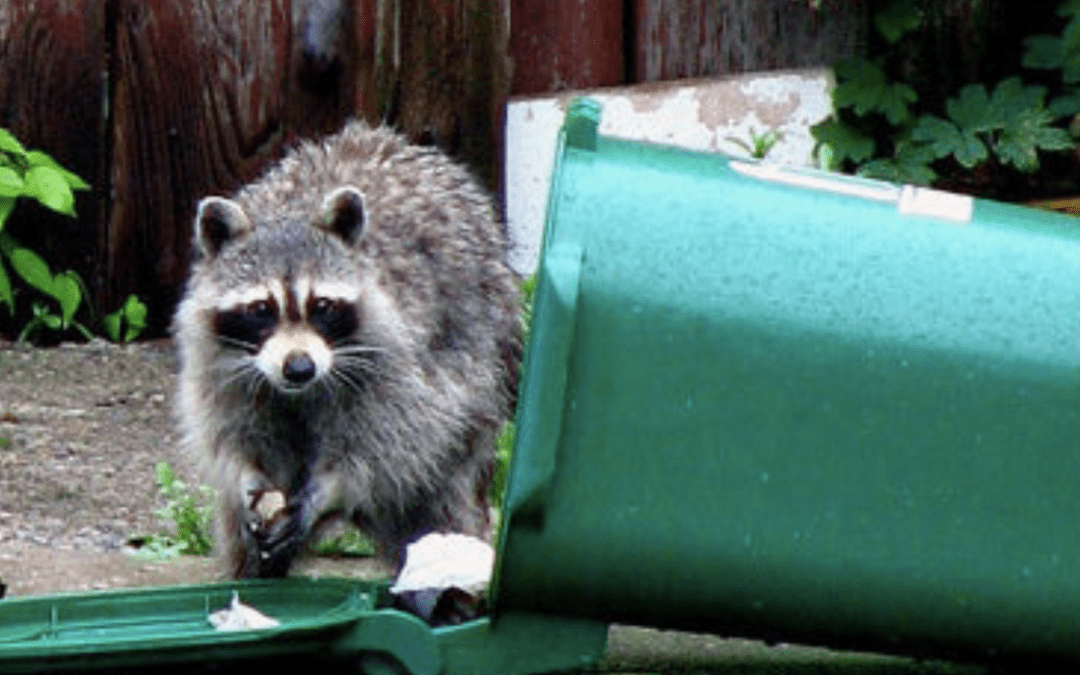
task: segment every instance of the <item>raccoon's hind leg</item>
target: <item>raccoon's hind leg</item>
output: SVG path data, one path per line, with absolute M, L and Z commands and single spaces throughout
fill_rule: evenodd
M 360 512 L 351 515 L 356 526 L 370 535 L 376 542 L 380 557 L 400 570 L 405 561 L 406 547 L 429 534 L 464 534 L 490 543 L 493 535 L 488 495 L 494 464 L 493 450 L 494 434 L 478 430 L 469 439 L 469 450 L 463 462 L 450 473 L 442 477 L 434 491 L 422 493 L 413 503 L 400 505 L 403 509 L 394 517 L 375 518 Z

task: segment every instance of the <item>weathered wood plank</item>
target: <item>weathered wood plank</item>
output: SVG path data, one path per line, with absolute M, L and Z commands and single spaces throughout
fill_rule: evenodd
M 75 220 L 58 215 L 28 201 L 18 206 L 6 225 L 21 241 L 44 255 L 54 270 L 75 269 L 92 290 L 101 287 L 104 277 L 99 236 L 103 226 L 107 189 L 104 104 L 106 52 L 105 27 L 106 18 L 105 5 L 99 0 L 25 0 L 0 3 L 0 125 L 12 131 L 27 147 L 41 149 L 89 182 L 94 190 L 77 194 Z M 6 320 L 7 312 L 0 312 L 0 321 Z
M 522 95 L 620 84 L 625 81 L 624 46 L 624 4 L 622 0 L 510 0 L 510 53 L 513 64 L 512 95 Z
M 336 131 L 345 119 L 354 115 L 363 75 L 358 54 L 361 43 L 368 36 L 360 31 L 368 31 L 373 27 L 366 25 L 365 6 L 370 0 L 291 0 L 293 30 L 291 36 L 291 73 L 286 86 L 286 127 L 294 136 L 307 137 Z
M 357 70 L 353 109 L 356 115 L 374 124 L 387 118 L 395 90 L 394 73 L 400 60 L 398 37 L 396 0 L 356 0 L 354 8 L 355 51 L 353 57 Z
M 416 141 L 434 144 L 468 163 L 494 188 L 499 175 L 502 141 L 501 116 L 508 85 L 506 75 L 506 0 L 398 0 L 396 7 L 400 23 L 398 42 L 400 55 L 395 76 L 398 89 L 388 119 Z
M 787 0 L 635 0 L 635 54 L 634 73 L 636 81 L 654 81 L 776 69 L 828 65 L 838 58 L 863 52 L 868 34 L 867 3 L 862 0 L 830 0 L 825 10 L 814 10 L 808 2 Z

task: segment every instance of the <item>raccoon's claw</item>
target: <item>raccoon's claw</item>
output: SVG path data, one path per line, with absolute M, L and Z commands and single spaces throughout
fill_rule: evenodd
M 304 526 L 303 510 L 299 504 L 291 504 L 286 507 L 285 513 L 270 524 L 268 528 L 262 531 L 259 543 L 260 577 L 274 577 L 286 575 L 293 559 L 299 550 L 306 532 Z
M 258 514 L 250 513 L 239 517 L 229 549 L 232 575 L 236 578 L 257 578 L 263 576 L 260 554 L 262 543 L 266 536 L 264 525 Z

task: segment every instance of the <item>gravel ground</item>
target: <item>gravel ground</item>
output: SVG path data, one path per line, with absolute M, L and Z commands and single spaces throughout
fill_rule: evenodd
M 120 346 L 102 342 L 45 349 L 0 346 L 0 553 L 16 544 L 77 551 L 119 551 L 130 536 L 161 529 L 154 511 L 163 504 L 154 481 L 154 465 L 161 460 L 169 461 L 185 476 L 191 475 L 179 456 L 170 409 L 176 369 L 171 342 L 159 341 Z

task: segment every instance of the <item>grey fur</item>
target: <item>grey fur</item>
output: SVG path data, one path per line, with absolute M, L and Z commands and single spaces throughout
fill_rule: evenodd
M 207 468 L 206 476 L 220 493 L 219 544 L 230 573 L 237 577 L 282 576 L 318 526 L 337 515 L 351 520 L 374 537 L 383 556 L 396 563 L 403 545 L 431 531 L 457 531 L 487 538 L 489 527 L 486 493 L 492 465 L 494 437 L 512 407 L 520 339 L 516 281 L 505 262 L 505 243 L 489 198 L 466 171 L 433 149 L 412 146 L 389 130 L 355 122 L 321 143 L 302 143 L 259 180 L 241 189 L 231 200 L 209 198 L 201 203 L 196 228 L 196 260 L 173 324 L 180 356 L 178 415 L 185 445 Z M 346 345 L 334 346 L 331 372 L 300 392 L 284 391 L 252 365 L 251 353 L 215 335 L 214 319 L 228 295 L 301 276 L 355 290 L 360 326 Z M 251 505 L 262 492 L 277 489 L 287 494 L 283 515 L 265 523 Z

